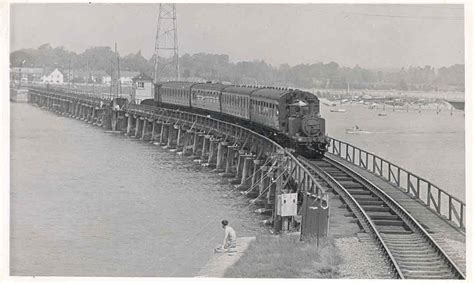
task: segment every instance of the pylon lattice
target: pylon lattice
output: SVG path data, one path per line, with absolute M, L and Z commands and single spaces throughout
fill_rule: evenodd
M 169 78 L 179 80 L 180 76 L 179 65 L 178 40 L 177 35 L 177 25 L 176 8 L 175 4 L 160 3 L 159 6 L 159 14 L 158 18 L 156 38 L 154 56 L 155 60 L 154 65 L 154 79 L 155 83 Z

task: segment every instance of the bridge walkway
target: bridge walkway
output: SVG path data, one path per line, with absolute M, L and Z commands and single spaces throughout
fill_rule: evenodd
M 429 232 L 432 237 L 445 251 L 462 270 L 466 275 L 466 239 L 465 232 L 451 224 L 446 220 L 417 200 L 408 195 L 392 184 L 370 172 L 343 159 L 330 154 L 330 155 L 346 166 L 362 176 L 371 182 L 400 204 L 406 210 Z

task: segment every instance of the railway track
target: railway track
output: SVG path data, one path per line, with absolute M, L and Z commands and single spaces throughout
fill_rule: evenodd
M 434 240 L 426 230 L 402 207 L 398 203 L 369 181 L 337 161 L 338 160 L 326 156 L 321 160 L 309 160 L 299 156 L 301 163 L 316 175 L 322 185 L 332 190 L 339 195 L 365 232 L 372 236 L 391 267 L 393 277 L 404 279 L 464 279 L 465 275 Z

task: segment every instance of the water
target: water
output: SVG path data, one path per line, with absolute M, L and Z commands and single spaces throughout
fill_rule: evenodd
M 379 110 L 368 110 L 366 105 L 346 104 L 331 108 L 343 108 L 348 111 L 344 113 L 329 112 L 330 107 L 323 105 L 322 114 L 326 119 L 328 133 L 331 136 L 364 149 L 390 161 L 430 181 L 444 190 L 465 201 L 465 130 L 464 111 L 454 111 L 452 117 L 449 111 L 443 111 L 437 115 L 435 111 L 424 111 L 420 112 L 412 110 L 408 112 L 401 110 L 392 111 L 388 106 L 385 111 Z M 368 133 L 354 134 L 346 133 L 346 129 L 354 127 L 356 125 Z M 388 116 L 377 116 L 382 112 L 386 112 Z
M 221 219 L 227 218 L 240 237 L 266 233 L 259 223 L 260 218 L 247 207 L 247 200 L 236 193 L 227 194 L 232 189 L 226 180 L 189 160 L 155 146 L 121 135 L 104 133 L 102 129 L 24 104 L 11 104 L 11 253 L 10 262 L 12 275 L 100 276 L 194 276 L 212 255 L 212 249 L 220 243 L 223 232 L 219 224 Z M 387 112 L 387 117 L 377 117 L 378 111 L 371 111 L 360 105 L 344 105 L 347 113 L 334 113 L 324 106 L 322 110 L 330 135 L 366 149 L 424 177 L 464 200 L 464 117 L 462 112 L 448 113 Z M 357 125 L 369 134 L 346 134 L 345 129 Z
M 153 145 L 120 135 L 104 133 L 102 129 L 24 104 L 11 104 L 11 253 L 10 262 L 12 275 L 65 276 L 194 276 L 210 258 L 215 247 L 221 243 L 224 234 L 219 221 L 227 218 L 240 236 L 249 236 L 264 233 L 258 218 L 247 206 L 249 201 L 235 192 L 229 194 L 231 187 L 227 180 L 184 158 Z

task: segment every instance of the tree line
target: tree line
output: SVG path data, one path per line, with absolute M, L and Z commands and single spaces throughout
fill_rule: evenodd
M 292 66 L 285 64 L 278 66 L 273 66 L 262 60 L 235 62 L 231 62 L 228 55 L 198 53 L 193 55 L 185 54 L 179 57 L 181 77 L 187 79 L 199 78 L 241 84 L 287 86 L 306 88 L 371 89 L 424 90 L 453 90 L 464 91 L 464 64 L 457 64 L 437 69 L 431 66 L 412 66 L 395 70 L 377 70 L 363 68 L 357 65 L 353 67 L 341 66 L 335 62 L 324 63 L 302 64 Z M 115 52 L 109 47 L 92 47 L 79 54 L 67 50 L 63 47 L 53 47 L 49 44 L 44 44 L 35 49 L 24 49 L 11 52 L 10 57 L 11 67 L 31 67 L 83 70 L 101 70 L 110 74 L 116 60 Z M 119 57 L 120 70 L 141 71 L 151 76 L 153 74 L 154 56 L 148 59 L 138 52 Z M 172 71 L 165 70 L 163 76 L 169 76 Z

